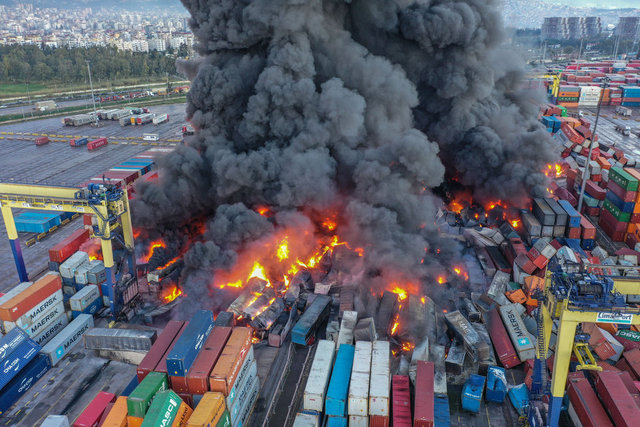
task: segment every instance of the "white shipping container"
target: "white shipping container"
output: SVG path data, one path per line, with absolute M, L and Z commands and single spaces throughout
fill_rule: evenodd
M 254 355 L 253 346 L 251 346 L 248 351 L 242 364 L 240 370 L 237 375 L 233 385 L 232 385 L 228 395 L 225 400 L 226 402 L 227 408 L 231 408 L 237 398 L 239 389 L 244 383 L 243 381 L 245 380 L 250 370 L 252 362 L 254 361 Z
M 369 380 L 370 376 L 368 372 L 352 372 L 350 381 L 348 399 L 348 415 L 368 416 L 368 402 Z
M 169 119 L 169 115 L 167 114 L 163 114 L 153 118 L 152 122 L 154 123 L 152 124 L 160 124 L 168 120 Z
M 324 340 L 319 340 L 314 358 L 304 391 L 303 405 L 303 409 L 323 412 L 325 395 L 333 362 L 335 350 L 335 345 L 332 341 Z
M 101 296 L 98 287 L 95 285 L 87 285 L 70 298 L 70 306 L 73 311 L 82 311 L 92 303 Z
M 74 277 L 77 284 L 85 285 L 88 284 L 88 273 L 92 266 L 90 262 L 86 263 L 84 263 L 77 267 L 75 271 Z
M 10 290 L 2 296 L 0 298 L 0 305 L 5 303 L 12 299 L 33 284 L 33 282 L 22 282 Z
M 368 425 L 369 417 L 367 416 L 358 416 L 350 415 L 349 418 L 349 427 L 368 427 L 369 423 Z
M 390 373 L 389 364 L 389 355 L 390 349 L 388 341 L 376 341 L 373 343 L 369 397 L 369 415 L 389 416 Z
M 247 424 L 245 424 L 251 413 L 258 396 L 259 392 L 259 385 L 260 387 L 259 377 L 256 376 L 253 381 L 250 388 L 250 392 L 247 398 L 242 404 L 241 414 L 239 418 L 236 423 L 231 423 L 235 427 L 240 427 Z
M 320 427 L 319 420 L 319 415 L 314 415 L 303 413 L 297 413 L 292 427 Z
M 60 275 L 64 278 L 70 279 L 74 279 L 76 269 L 81 265 L 89 262 L 89 257 L 87 253 L 82 251 L 79 251 L 74 254 L 68 259 L 60 265 L 59 269 Z
M 75 345 L 82 341 L 82 335 L 94 325 L 93 316 L 86 314 L 81 314 L 41 349 L 41 353 L 48 355 L 53 367 L 67 354 L 72 350 Z
M 344 311 L 341 322 L 340 329 L 338 336 L 336 348 L 339 348 L 340 344 L 346 344 L 353 345 L 353 329 L 356 327 L 358 314 L 356 311 Z
M 69 324 L 69 319 L 66 312 L 63 311 L 58 317 L 51 320 L 48 326 L 41 330 L 39 334 L 32 338 L 37 344 L 43 347 L 52 339 L 63 329 Z
M 26 328 L 22 328 L 31 338 L 38 335 L 48 327 L 56 318 L 65 313 L 63 300 L 60 300 L 57 304 L 50 308 L 50 310 L 46 312 L 30 325 Z
M 357 341 L 355 348 L 354 359 L 352 367 L 352 372 L 358 372 L 369 373 L 371 369 L 372 342 L 368 341 Z
M 5 333 L 16 327 L 20 327 L 31 336 L 35 336 L 35 333 L 29 333 L 30 328 L 41 321 L 41 319 L 53 308 L 63 304 L 63 296 L 62 289 L 57 290 L 38 303 L 31 309 L 14 322 L 4 321 L 3 326 Z
M 523 361 L 529 360 L 535 358 L 535 349 L 532 338 L 525 326 L 520 315 L 517 310 L 517 307 L 522 305 L 514 303 L 499 307 L 500 312 L 502 319 L 520 360 Z
M 70 427 L 67 417 L 63 415 L 48 415 L 40 426 L 41 427 Z
M 236 381 L 238 384 L 237 395 L 231 407 L 228 407 L 232 424 L 236 421 L 240 414 L 240 411 L 251 390 L 252 383 L 257 375 L 257 363 L 254 359 L 250 364 L 247 372 L 240 381 Z

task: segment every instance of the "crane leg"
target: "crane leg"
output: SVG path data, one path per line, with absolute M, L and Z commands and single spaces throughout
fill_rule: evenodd
M 549 426 L 554 427 L 558 426 L 563 397 L 565 392 L 566 383 L 573 346 L 577 322 L 564 320 L 561 318 L 559 327 L 552 375 L 551 394 L 551 398 L 549 412 Z

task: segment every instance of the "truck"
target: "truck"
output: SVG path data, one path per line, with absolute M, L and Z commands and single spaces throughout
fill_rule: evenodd
M 145 133 L 143 135 L 143 140 L 148 141 L 158 141 L 159 137 L 159 134 Z
M 615 129 L 616 131 L 617 132 L 625 136 L 629 136 L 631 134 L 631 130 L 630 126 L 622 125 L 617 125 Z
M 45 101 L 39 101 L 35 102 L 34 106 L 34 110 L 43 112 L 48 110 L 52 110 L 56 108 L 57 107 L 56 103 L 52 100 L 49 100 Z
M 616 113 L 623 116 L 628 117 L 630 117 L 632 114 L 632 110 L 629 108 L 622 106 L 617 106 L 616 109 Z
M 167 114 L 161 114 L 163 115 L 155 116 L 152 121 L 154 125 L 156 125 L 160 124 L 169 120 L 169 115 Z

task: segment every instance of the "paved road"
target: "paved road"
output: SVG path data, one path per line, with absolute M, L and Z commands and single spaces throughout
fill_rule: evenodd
M 17 106 L 7 106 L 7 108 L 0 108 L 0 116 L 10 115 L 17 114 L 23 114 L 27 117 L 31 116 L 35 112 L 33 104 L 25 104 Z M 87 106 L 92 105 L 90 96 L 87 98 L 77 99 L 73 100 L 56 102 L 58 109 L 81 106 Z M 99 108 L 99 104 L 96 104 L 96 108 Z

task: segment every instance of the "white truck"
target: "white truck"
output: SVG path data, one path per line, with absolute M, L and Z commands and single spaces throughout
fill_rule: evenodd
M 622 106 L 617 106 L 616 109 L 616 113 L 623 116 L 628 117 L 630 117 L 632 114 L 632 110 L 626 107 Z
M 52 100 L 49 100 L 45 101 L 39 101 L 35 102 L 34 107 L 35 110 L 43 112 L 48 110 L 52 110 L 56 108 L 57 107 L 56 103 Z

